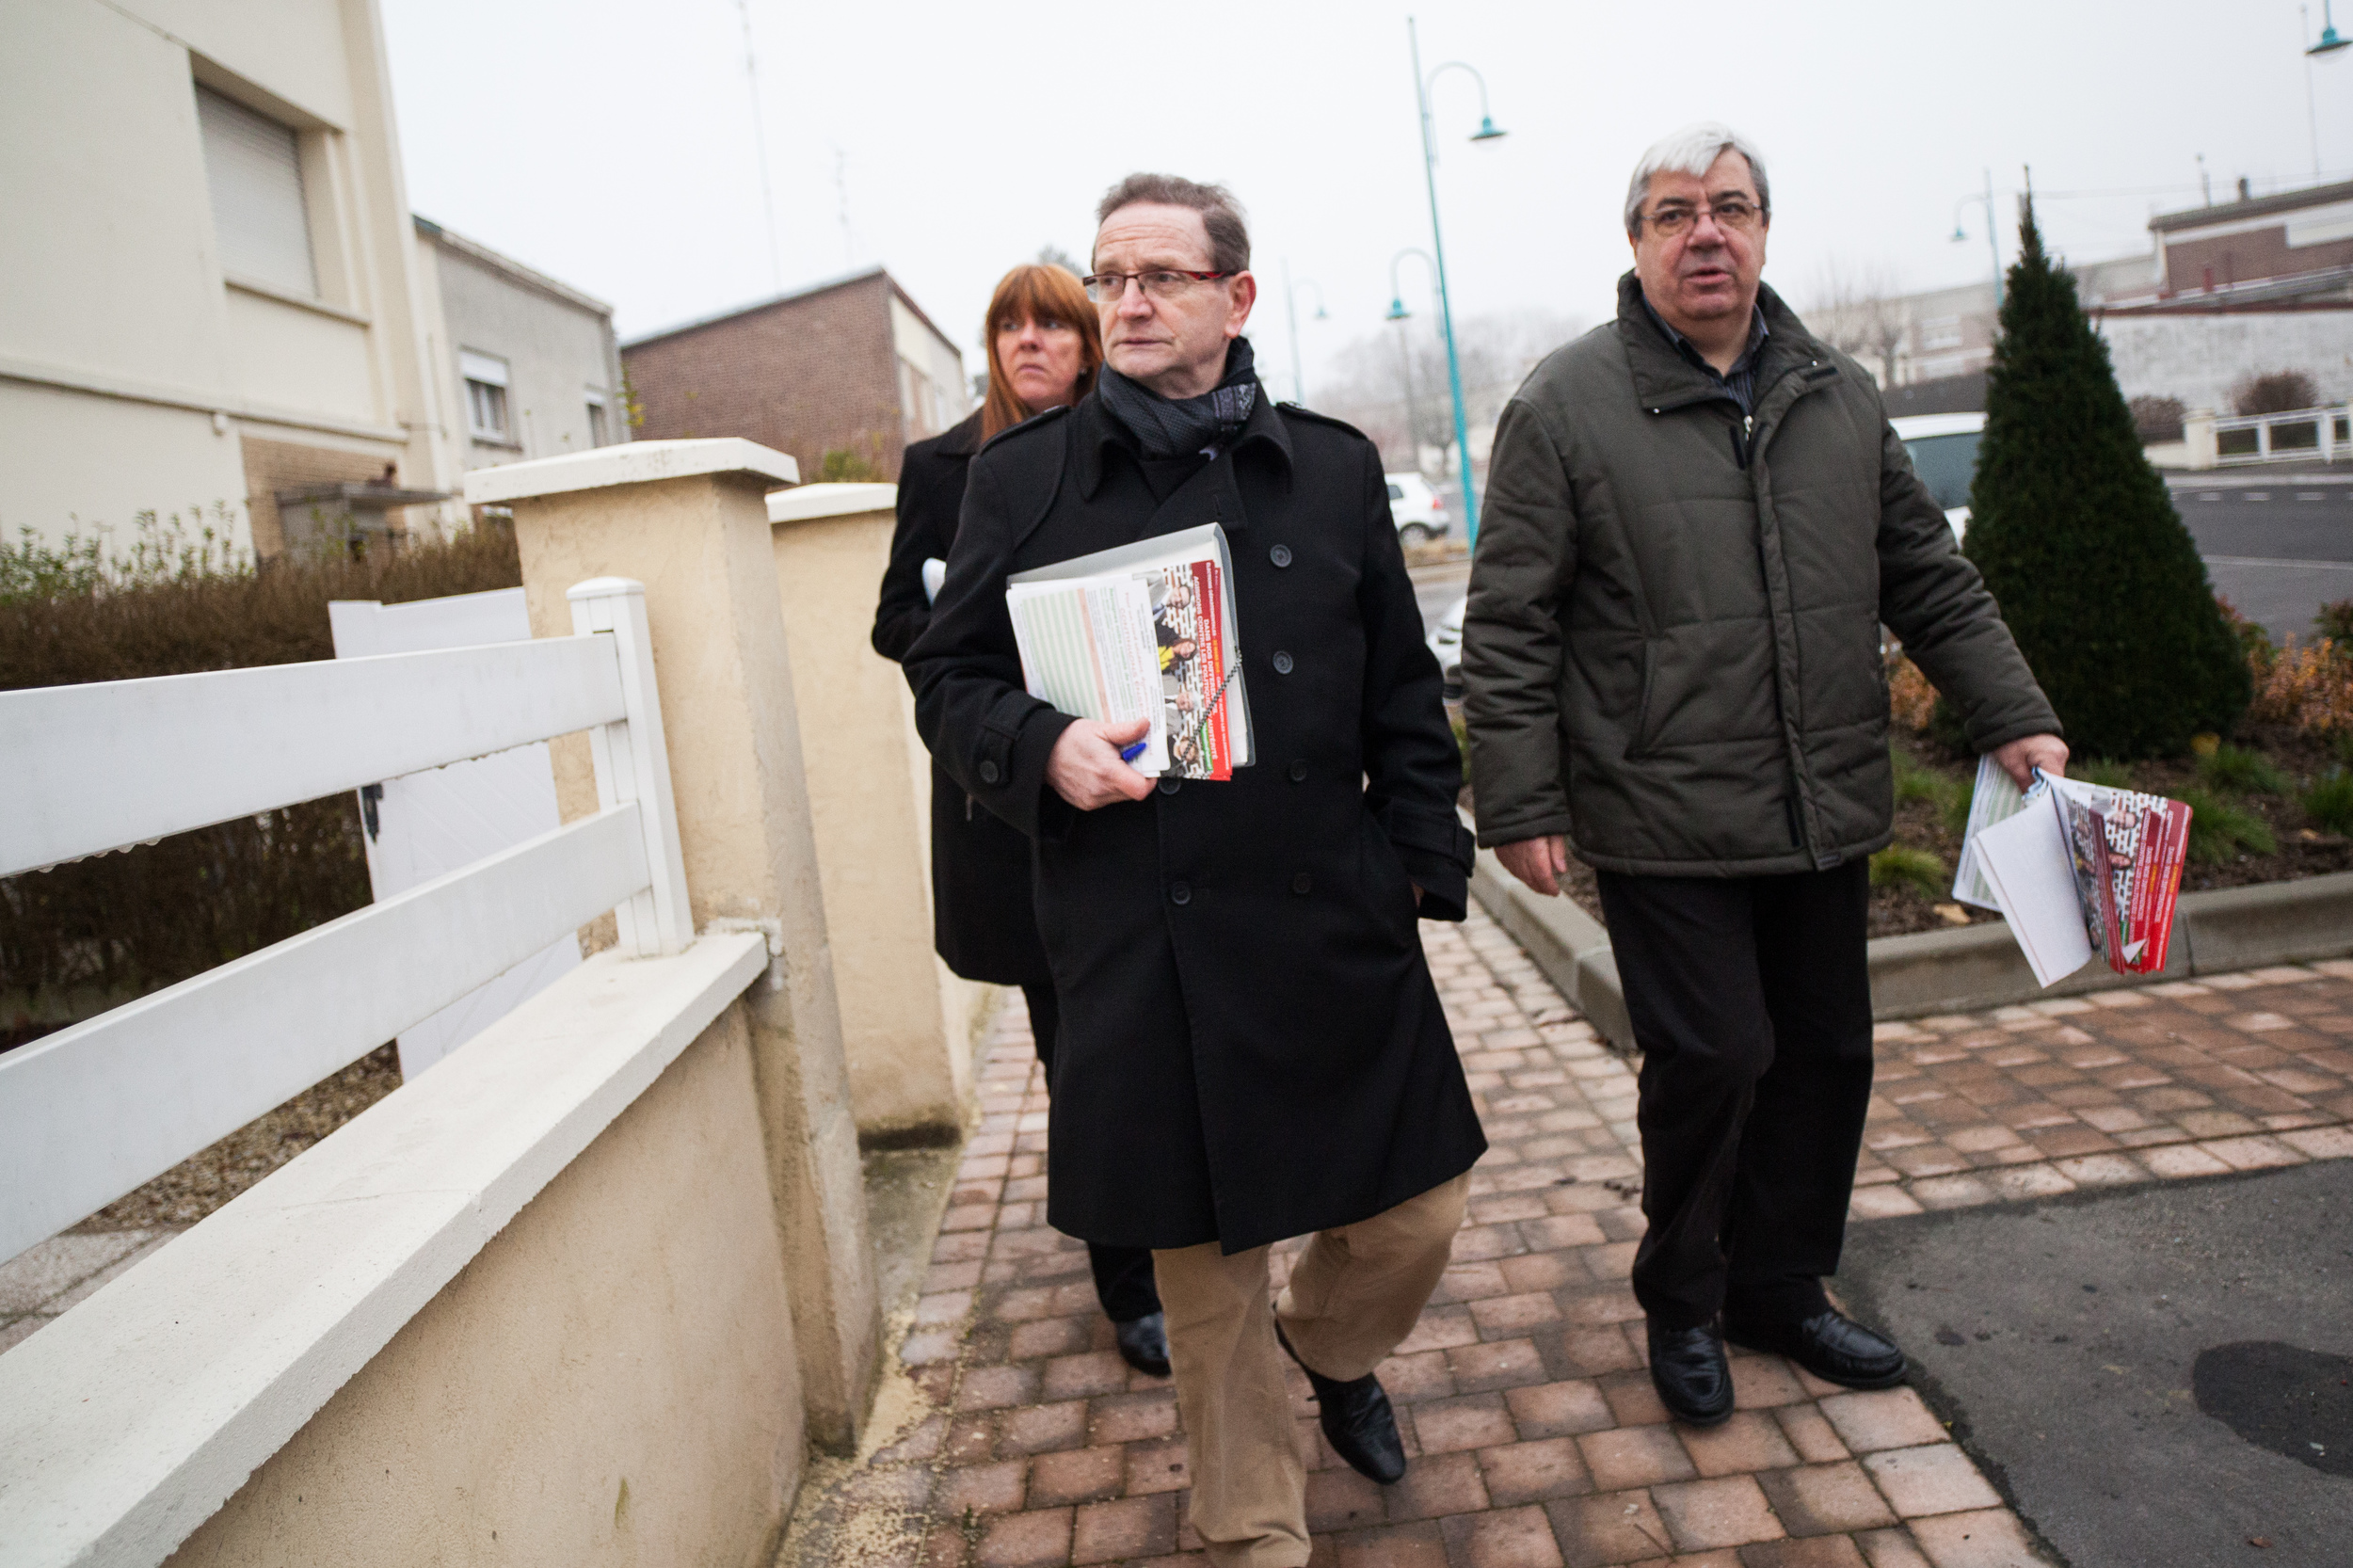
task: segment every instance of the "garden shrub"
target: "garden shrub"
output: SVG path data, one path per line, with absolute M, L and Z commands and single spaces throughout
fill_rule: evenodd
M 2313 824 L 2323 830 L 2343 835 L 2353 835 L 2353 776 L 2341 769 L 2332 769 L 2302 795 L 2300 804 Z
M 2265 856 L 2276 852 L 2277 842 L 2269 827 L 2259 815 L 2205 788 L 2191 785 L 2181 790 L 2177 797 L 2191 808 L 2192 817 L 2186 854 L 2190 860 L 2209 864 L 2226 863 L 2243 852 Z
M 2045 254 L 2030 204 L 2021 217 L 2022 257 L 2009 271 L 1988 389 L 1987 422 L 1971 496 L 1973 514 L 1963 552 L 1978 566 L 2023 652 L 2056 708 L 2073 749 L 2120 759 L 2179 754 L 2199 732 L 2228 733 L 2248 706 L 2250 681 L 2246 661 L 2217 603 L 2198 551 L 2143 449 L 2104 343 L 2081 310 L 2073 276 Z
M 8 1010 L 70 991 L 95 992 L 118 1001 L 167 985 L 363 906 L 371 898 L 357 807 L 347 793 L 190 831 L 151 844 L 0 880 L 0 1046 L 25 1035 L 31 1016 Z M 0 602 L 0 690 L 108 680 L 324 659 L 333 654 L 326 605 L 330 599 L 372 599 L 392 602 L 514 586 L 521 578 L 511 530 L 494 524 L 446 544 L 424 543 L 366 560 L 280 561 L 258 568 L 224 557 L 129 573 L 75 540 L 72 552 L 14 546 L 12 560 L 42 568 L 48 590 Z
M 1896 843 L 1870 856 L 1868 878 L 1875 889 L 1909 884 L 1931 897 L 1943 895 L 1951 886 L 1951 874 L 1942 858 L 1929 850 Z
M 2324 603 L 2314 617 L 2314 627 L 2321 637 L 2342 647 L 2353 647 L 2353 598 Z
M 2214 789 L 2243 793 L 2285 794 L 2290 789 L 2290 780 L 2260 751 L 2225 744 L 2213 753 L 2200 758 L 2196 768 L 2200 780 Z
M 2137 434 L 2144 444 L 2178 441 L 2184 438 L 2186 408 L 2179 397 L 2144 394 L 2131 399 L 2128 406 L 2133 416 Z
M 2254 692 L 2247 715 L 2257 722 L 2282 726 L 2300 732 L 2325 736 L 2353 734 L 2353 664 L 2332 641 L 2325 639 L 2307 647 L 2293 639 L 2267 660 L 2250 660 Z
M 2244 416 L 2293 411 L 2319 407 L 2320 395 L 2313 378 L 2303 371 L 2282 370 L 2250 375 L 2235 384 L 2232 391 L 2235 413 Z

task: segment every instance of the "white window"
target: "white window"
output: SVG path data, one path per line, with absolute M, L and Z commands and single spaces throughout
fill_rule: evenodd
M 600 447 L 609 443 L 607 418 L 607 402 L 604 394 L 591 388 L 584 395 L 589 441 L 591 447 Z
M 508 364 L 504 359 L 469 350 L 459 351 L 460 371 L 465 383 L 470 433 L 474 439 L 503 442 L 510 440 L 507 408 Z
M 212 207 L 224 272 L 290 293 L 315 297 L 318 292 L 296 131 L 201 86 L 195 88 Z
M 1961 320 L 1958 315 L 1922 320 L 1918 327 L 1919 345 L 1923 351 L 1958 347 L 1962 344 Z

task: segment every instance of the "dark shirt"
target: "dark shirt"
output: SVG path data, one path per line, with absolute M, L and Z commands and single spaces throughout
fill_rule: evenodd
M 1644 296 L 1642 301 L 1645 312 L 1687 361 L 1724 386 L 1746 413 L 1753 413 L 1755 376 L 1763 344 L 1769 333 L 1764 312 L 1753 306 L 1747 344 L 1728 374 L 1718 372 L 1683 335 L 1667 323 Z

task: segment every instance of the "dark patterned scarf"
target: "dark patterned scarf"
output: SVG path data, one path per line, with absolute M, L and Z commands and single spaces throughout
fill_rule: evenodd
M 1168 399 L 1104 364 L 1096 387 L 1105 408 L 1136 438 L 1146 457 L 1162 458 L 1219 452 L 1238 435 L 1252 412 L 1258 391 L 1253 348 L 1248 338 L 1238 338 L 1230 344 L 1224 379 L 1209 392 L 1186 399 Z

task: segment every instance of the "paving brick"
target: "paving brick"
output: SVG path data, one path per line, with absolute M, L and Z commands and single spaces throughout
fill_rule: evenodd
M 1847 1459 L 1849 1451 L 1817 1406 L 1809 1401 L 1781 1406 L 1774 1414 L 1792 1447 L 1807 1464 L 1824 1464 Z
M 2031 1551 L 2019 1520 L 2003 1509 L 1992 1509 L 1915 1521 L 1911 1528 L 1932 1568 L 2041 1568 L 2041 1560 Z
M 1734 1383 L 1736 1409 L 1743 1410 L 1769 1408 L 1798 1403 L 1807 1398 L 1795 1368 L 1782 1357 L 1767 1355 L 1734 1354 L 1728 1359 Z
M 1667 1559 L 1674 1549 L 1672 1534 L 1646 1492 L 1630 1491 L 1551 1501 L 1545 1506 L 1567 1568 L 1600 1568 Z
M 1948 1433 L 1910 1387 L 1900 1387 L 1880 1391 L 1840 1392 L 1820 1401 L 1820 1410 L 1850 1450 L 1860 1453 L 1944 1442 Z
M 1693 1479 L 1698 1473 L 1671 1429 L 1663 1425 L 1608 1431 L 1586 1434 L 1577 1438 L 1582 1457 L 1598 1488 L 1614 1491 Z
M 1087 1409 L 1084 1400 L 1068 1400 L 1046 1405 L 1028 1405 L 1010 1410 L 1000 1417 L 999 1454 L 1003 1455 L 1043 1452 L 1078 1448 L 1086 1441 Z
M 1757 1411 L 1737 1412 L 1724 1424 L 1707 1429 L 1680 1429 L 1677 1432 L 1700 1477 L 1718 1478 L 1796 1465 L 1800 1458 L 1770 1414 Z
M 1372 1480 L 1345 1466 L 1314 1471 L 1307 1477 L 1305 1496 L 1308 1528 L 1313 1534 L 1321 1534 L 1377 1525 L 1386 1517 L 1383 1489 Z
M 1190 1484 L 1185 1445 L 1181 1436 L 1128 1444 L 1125 1450 L 1127 1468 L 1126 1492 L 1131 1496 L 1179 1491 Z
M 1786 1534 L 1753 1478 L 1739 1476 L 1659 1485 L 1652 1488 L 1652 1497 L 1680 1550 L 1689 1550 L 1731 1546 L 1779 1538 Z
M 1491 1393 L 1412 1406 L 1411 1421 L 1422 1453 L 1429 1454 L 1463 1451 L 1514 1442 L 1517 1433 L 1501 1398 Z
M 1158 1390 L 1100 1398 L 1089 1401 L 1089 1439 L 1097 1444 L 1139 1441 L 1161 1437 L 1176 1431 L 1176 1416 L 1173 1391 Z
M 1791 1535 L 1811 1536 L 1892 1527 L 1897 1519 L 1863 1467 L 1852 1461 L 1767 1472 L 1756 1477 L 1778 1517 Z
M 1171 1495 L 1122 1498 L 1082 1506 L 1076 1509 L 1072 1539 L 1071 1562 L 1080 1565 L 1127 1561 L 1173 1551 L 1176 1538 L 1175 1497 Z
M 1857 1542 L 1871 1568 L 1932 1568 L 1909 1531 L 1901 1527 L 1868 1532 L 1858 1537 Z
M 956 1408 L 963 1411 L 1000 1409 L 1028 1403 L 1036 1398 L 1039 1381 L 1036 1369 L 1024 1366 L 1001 1366 L 977 1368 L 968 1372 L 957 1391 Z
M 1442 1527 L 1450 1560 L 1464 1568 L 1561 1568 L 1563 1560 L 1546 1515 L 1537 1507 L 1521 1507 L 1446 1519 Z
M 1999 1497 L 1958 1447 L 1945 1443 L 1928 1447 L 1896 1449 L 1866 1455 L 1862 1462 L 1894 1510 L 1905 1519 L 1999 1506 Z
M 1453 1452 L 1415 1459 L 1401 1480 L 1384 1494 L 1391 1521 L 1426 1518 L 1484 1510 L 1489 1501 L 1474 1453 Z
M 1506 1390 L 1505 1401 L 1521 1439 L 1571 1435 L 1603 1430 L 1615 1425 L 1615 1417 L 1596 1384 L 1583 1380 L 1573 1380 Z
M 942 1474 L 933 1495 L 939 1512 L 952 1518 L 969 1512 L 976 1514 L 1010 1513 L 1020 1509 L 1023 1499 L 1027 1462 L 1016 1460 L 948 1470 Z
M 2145 1149 L 2138 1157 L 2156 1176 L 2169 1179 L 2226 1174 L 2233 1168 L 2217 1158 L 2193 1145 L 2175 1145 Z
M 1128 1387 L 1129 1368 L 1115 1351 L 1100 1351 L 1057 1357 L 1046 1363 L 1040 1375 L 1041 1397 L 1053 1400 L 1079 1398 L 1120 1392 Z M 1069 1320 L 1052 1320 L 1060 1324 Z
M 1085 1350 L 1090 1338 L 1089 1326 L 1081 1320 L 1064 1318 L 1036 1320 L 1018 1324 L 1014 1328 L 1009 1344 L 1009 1360 L 1020 1361 L 1064 1355 Z M 1058 1393 L 1049 1385 L 1046 1391 L 1048 1398 L 1068 1397 Z M 1108 1391 L 1089 1389 L 1084 1392 Z
M 1593 1491 L 1593 1482 L 1573 1438 L 1556 1437 L 1506 1445 L 1482 1450 L 1478 1457 L 1483 1481 L 1492 1503 L 1498 1508 Z
M 1449 1349 L 1442 1353 L 1453 1389 L 1465 1393 L 1502 1389 L 1540 1383 L 1544 1376 L 1543 1363 L 1531 1340 L 1522 1338 Z
M 1647 1370 L 1623 1372 L 1606 1376 L 1599 1380 L 1599 1385 L 1619 1425 L 1625 1427 L 1653 1426 L 1667 1422 L 1670 1417 L 1650 1379 Z
M 1061 1508 L 1022 1512 L 994 1520 L 986 1528 L 975 1552 L 979 1568 L 1058 1568 L 1071 1560 L 1072 1510 Z
M 1845 1534 L 1759 1543 L 1740 1547 L 1737 1560 L 1741 1568 L 1866 1568 L 1865 1560 L 1853 1540 Z
M 1446 1544 L 1439 1526 L 1433 1520 L 1374 1528 L 1335 1536 L 1329 1541 L 1335 1568 L 1448 1568 Z M 1199 1559 L 1189 1559 L 1180 1564 L 1171 1564 L 1168 1568 L 1202 1568 Z

